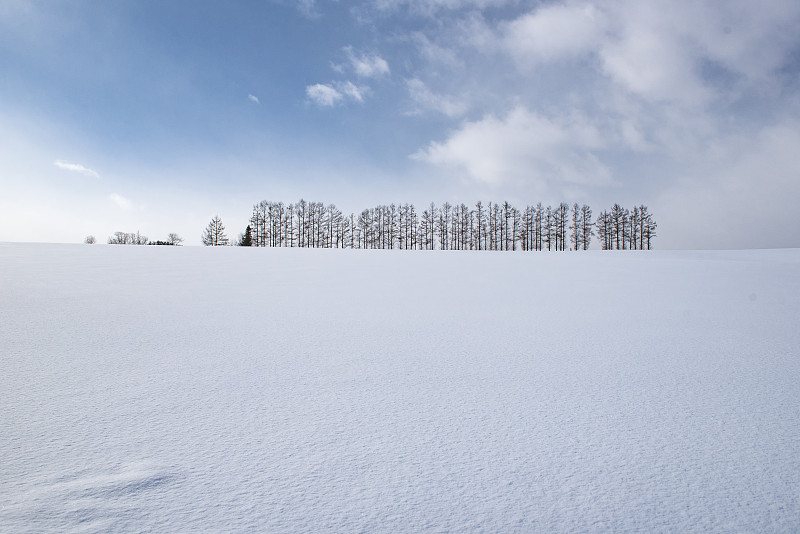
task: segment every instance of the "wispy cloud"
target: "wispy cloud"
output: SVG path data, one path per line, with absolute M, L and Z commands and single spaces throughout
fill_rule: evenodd
M 56 160 L 53 164 L 57 167 L 61 169 L 69 171 L 74 172 L 87 176 L 95 178 L 99 178 L 101 176 L 97 172 L 80 164 L 66 162 L 61 160 Z
M 344 95 L 349 97 L 359 102 L 363 102 L 364 98 L 367 88 L 359 87 L 349 81 L 337 83 L 337 87 L 340 92 Z
M 257 104 L 260 104 L 260 101 L 258 97 L 252 94 L 248 94 L 248 100 L 249 100 Z
M 117 206 L 125 210 L 131 209 L 132 204 L 129 200 L 116 193 L 112 193 L 109 197 Z
M 333 82 L 330 84 L 315 84 L 306 87 L 306 96 L 314 103 L 323 107 L 332 107 L 342 102 L 346 99 L 352 100 L 358 102 L 363 102 L 366 94 L 369 93 L 369 88 L 356 85 L 348 80 L 344 82 Z
M 359 77 L 368 78 L 375 78 L 390 74 L 390 69 L 386 60 L 375 54 L 358 54 L 354 51 L 352 46 L 348 46 L 344 48 L 351 68 Z
M 416 114 L 420 113 L 422 109 L 433 110 L 452 118 L 463 115 L 467 108 L 465 104 L 455 98 L 441 95 L 433 93 L 422 80 L 415 78 L 407 81 L 407 86 L 410 96 L 418 107 L 412 114 Z
M 320 15 L 317 8 L 315 0 L 296 0 L 296 7 L 299 12 L 306 17 L 313 19 L 317 19 Z
M 356 84 L 349 80 L 335 81 L 325 84 L 314 84 L 306 87 L 306 94 L 309 100 L 322 107 L 331 107 L 349 100 L 362 103 L 371 90 L 369 86 Z M 336 72 L 344 76 L 348 73 L 355 74 L 357 78 L 377 78 L 389 74 L 390 70 L 387 62 L 379 56 L 374 54 L 360 54 L 355 52 L 351 45 L 343 48 L 348 60 L 342 64 L 331 63 L 331 68 Z

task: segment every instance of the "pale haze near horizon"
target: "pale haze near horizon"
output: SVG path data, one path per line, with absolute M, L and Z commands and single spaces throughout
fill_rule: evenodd
M 0 241 L 80 242 L 91 233 L 102 242 L 115 231 L 140 232 L 156 240 L 176 232 L 195 245 L 210 218 L 220 214 L 231 237 L 244 230 L 253 204 L 263 199 L 293 203 L 301 198 L 335 204 L 347 214 L 380 204 L 509 201 L 520 209 L 529 204 L 588 203 L 597 213 L 613 204 L 648 205 L 659 225 L 655 248 L 734 248 L 799 247 L 792 206 L 800 194 L 796 153 L 800 146 L 799 51 L 800 4 L 796 2 L 526 2 L 507 0 L 381 0 L 358 2 L 112 2 L 28 2 L 11 0 L 0 7 Z

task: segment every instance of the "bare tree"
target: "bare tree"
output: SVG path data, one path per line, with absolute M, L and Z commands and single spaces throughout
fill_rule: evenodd
M 483 250 L 486 248 L 485 235 L 485 214 L 482 203 L 479 200 L 476 204 L 474 212 L 475 214 L 475 232 L 476 250 Z
M 185 240 L 176 233 L 169 233 L 168 236 L 168 240 L 169 244 L 175 246 L 180 246 L 183 242 Z M 249 225 L 248 227 L 248 234 L 249 232 Z
M 114 236 L 108 238 L 108 244 L 119 244 L 142 245 L 146 245 L 149 239 L 138 231 L 135 233 L 115 232 Z
M 435 230 L 439 237 L 440 250 L 447 250 L 449 247 L 449 226 L 451 210 L 452 206 L 447 202 L 445 202 L 438 211 L 437 215 L 435 218 Z
M 610 214 L 613 240 L 613 245 L 616 250 L 625 249 L 625 227 L 627 219 L 626 211 L 620 204 L 616 203 L 612 207 Z
M 218 215 L 215 215 L 210 222 L 204 232 L 202 239 L 203 244 L 207 246 L 224 246 L 228 244 L 228 239 L 224 232 L 225 228 L 221 220 Z
M 419 222 L 417 213 L 413 204 L 411 204 L 409 210 L 409 216 L 408 225 L 410 236 L 410 248 L 415 249 L 419 248 L 419 233 L 418 235 Z
M 581 242 L 583 250 L 587 250 L 589 247 L 593 233 L 592 212 L 591 208 L 585 204 L 581 208 L 581 221 L 582 225 L 581 238 Z
M 561 202 L 554 212 L 556 231 L 556 250 L 564 251 L 566 246 L 567 240 L 569 205 L 563 202 Z
M 521 223 L 520 240 L 522 251 L 529 251 L 534 250 L 533 244 L 534 234 L 534 222 L 535 212 L 533 206 L 527 206 L 522 214 Z
M 421 236 L 420 242 L 421 248 L 429 250 L 435 250 L 436 222 L 439 210 L 434 205 L 433 201 L 430 205 L 429 209 L 424 210 L 421 216 L 419 226 L 419 232 Z
M 656 235 L 657 224 L 652 215 L 646 206 L 642 205 L 640 207 L 640 215 L 643 221 L 642 224 L 642 244 L 646 243 L 646 249 L 651 251 L 651 241 Z
M 597 230 L 596 234 L 601 241 L 601 246 L 603 250 L 609 250 L 613 249 L 613 235 L 614 237 L 612 217 L 610 213 L 604 210 L 598 217 L 595 224 Z
M 544 209 L 540 201 L 534 208 L 534 219 L 533 223 L 534 239 L 534 250 L 539 251 L 543 250 L 543 237 Z
M 96 243 L 96 239 L 95 236 L 91 235 L 90 235 L 86 237 L 84 241 L 85 244 L 94 244 Z
M 129 234 L 124 232 L 116 231 L 113 237 L 109 237 L 107 241 L 108 244 L 129 244 Z
M 580 245 L 582 241 L 583 222 L 581 218 L 582 217 L 582 213 L 577 203 L 573 203 L 571 214 L 572 216 L 572 222 L 569 227 L 571 231 L 570 236 L 571 250 L 575 251 L 579 250 Z
M 551 206 L 548 205 L 545 210 L 542 223 L 543 225 L 543 241 L 546 245 L 548 251 L 552 250 L 555 239 L 555 230 L 553 210 Z
M 516 251 L 517 249 L 517 241 L 519 240 L 521 232 L 521 215 L 518 209 L 512 206 L 510 211 L 511 217 L 510 239 L 511 243 L 511 250 Z

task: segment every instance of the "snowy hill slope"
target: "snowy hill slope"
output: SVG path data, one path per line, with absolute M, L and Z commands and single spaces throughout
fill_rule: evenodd
M 484 253 L 0 244 L 0 532 L 157 532 L 678 531 L 797 531 L 800 518 L 800 250 L 695 252 Z

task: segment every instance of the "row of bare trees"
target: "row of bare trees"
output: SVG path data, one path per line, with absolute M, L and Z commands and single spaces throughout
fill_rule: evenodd
M 612 249 L 651 250 L 651 240 L 656 236 L 657 223 L 645 205 L 636 206 L 631 211 L 618 204 L 614 204 L 610 211 L 604 211 L 599 214 L 596 223 L 596 235 L 601 242 L 603 250 Z
M 335 205 L 301 200 L 293 204 L 264 200 L 254 205 L 247 232 L 240 237 L 239 244 L 244 246 L 380 249 L 542 251 L 587 250 L 593 236 L 597 236 L 603 249 L 650 249 L 657 225 L 646 206 L 641 205 L 629 210 L 617 204 L 594 220 L 591 208 L 587 205 L 561 203 L 555 207 L 538 204 L 519 210 L 508 202 L 483 204 L 480 200 L 474 206 L 431 203 L 420 212 L 413 204 L 389 204 L 363 210 L 360 214 L 343 214 Z M 228 243 L 221 220 L 215 216 L 203 236 L 204 245 L 222 245 Z
M 138 230 L 136 233 L 128 232 L 117 232 L 107 239 L 107 244 L 138 245 L 171 245 L 176 246 L 181 244 L 184 240 L 177 233 L 170 233 L 165 241 L 160 240 L 154 241 L 149 240 L 147 236 L 142 235 Z M 94 244 L 97 240 L 92 236 L 88 236 L 84 242 L 88 244 Z

